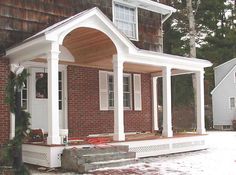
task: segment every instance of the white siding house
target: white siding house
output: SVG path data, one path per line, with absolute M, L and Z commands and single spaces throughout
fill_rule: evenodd
M 236 120 L 236 58 L 233 59 L 214 68 L 215 82 L 215 87 L 211 93 L 212 94 L 213 116 L 213 124 L 215 129 L 219 129 L 223 130 L 232 129 L 232 120 Z

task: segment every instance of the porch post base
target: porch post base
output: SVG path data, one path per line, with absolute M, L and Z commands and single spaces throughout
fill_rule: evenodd
M 173 137 L 173 131 L 172 130 L 170 131 L 164 131 L 163 129 L 162 134 L 162 136 L 165 137 Z
M 206 129 L 204 128 L 197 128 L 197 134 L 206 134 Z
M 56 136 L 52 137 L 48 136 L 47 139 L 47 143 L 48 145 L 55 144 L 61 144 L 61 138 Z
M 115 141 L 125 141 L 125 134 L 115 134 L 114 132 L 113 139 Z

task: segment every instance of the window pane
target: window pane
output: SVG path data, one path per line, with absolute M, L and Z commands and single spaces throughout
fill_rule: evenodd
M 62 110 L 62 101 L 59 101 L 59 110 Z
M 27 109 L 27 100 L 22 100 L 22 107 L 23 109 Z
M 109 107 L 114 107 L 114 92 L 111 92 L 110 90 L 109 95 Z
M 47 73 L 39 72 L 37 72 L 35 76 L 36 76 L 36 98 L 47 98 L 48 94 L 47 79 Z
M 62 72 L 59 72 L 58 75 L 58 79 L 61 80 L 62 80 Z
M 62 90 L 62 82 L 61 81 L 57 82 L 59 83 L 59 88 L 58 86 L 59 90 Z
M 131 107 L 130 104 L 130 93 L 124 93 L 124 107 Z
M 235 99 L 236 98 L 232 97 L 230 99 L 230 107 L 233 108 L 235 107 Z
M 25 90 L 22 90 L 22 99 L 27 99 L 27 90 L 23 89 Z

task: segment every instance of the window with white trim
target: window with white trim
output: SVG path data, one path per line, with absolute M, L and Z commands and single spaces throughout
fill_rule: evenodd
M 113 4 L 113 21 L 114 23 L 117 27 L 120 30 L 128 37 L 131 39 L 136 40 L 138 40 L 138 21 L 137 8 L 124 4 L 119 3 L 114 1 Z
M 235 98 L 234 97 L 230 97 L 230 106 L 231 110 L 233 108 L 235 108 Z
M 131 90 L 131 75 L 129 74 L 124 74 L 123 79 L 123 102 L 124 108 L 131 109 L 131 95 L 132 97 Z M 110 109 L 112 109 L 114 106 L 114 78 L 112 73 L 109 73 L 108 76 L 108 104 Z
M 62 103 L 63 89 L 62 74 L 62 72 L 58 72 L 58 94 L 59 92 L 58 97 L 58 101 L 59 103 L 58 104 L 59 110 L 62 110 Z
M 28 91 L 27 86 L 28 88 L 27 81 L 28 80 L 25 80 L 24 85 L 21 92 L 21 106 L 23 110 L 27 110 L 28 108 Z

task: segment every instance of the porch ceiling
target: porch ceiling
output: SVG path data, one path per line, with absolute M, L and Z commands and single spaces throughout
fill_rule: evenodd
M 113 55 L 117 53 L 115 45 L 113 43 L 108 36 L 101 32 L 97 30 L 88 28 L 79 28 L 74 30 L 66 36 L 63 42 L 63 45 L 71 52 L 75 59 L 75 63 L 84 65 L 88 65 L 94 62 L 98 62 L 104 60 L 111 59 Z

